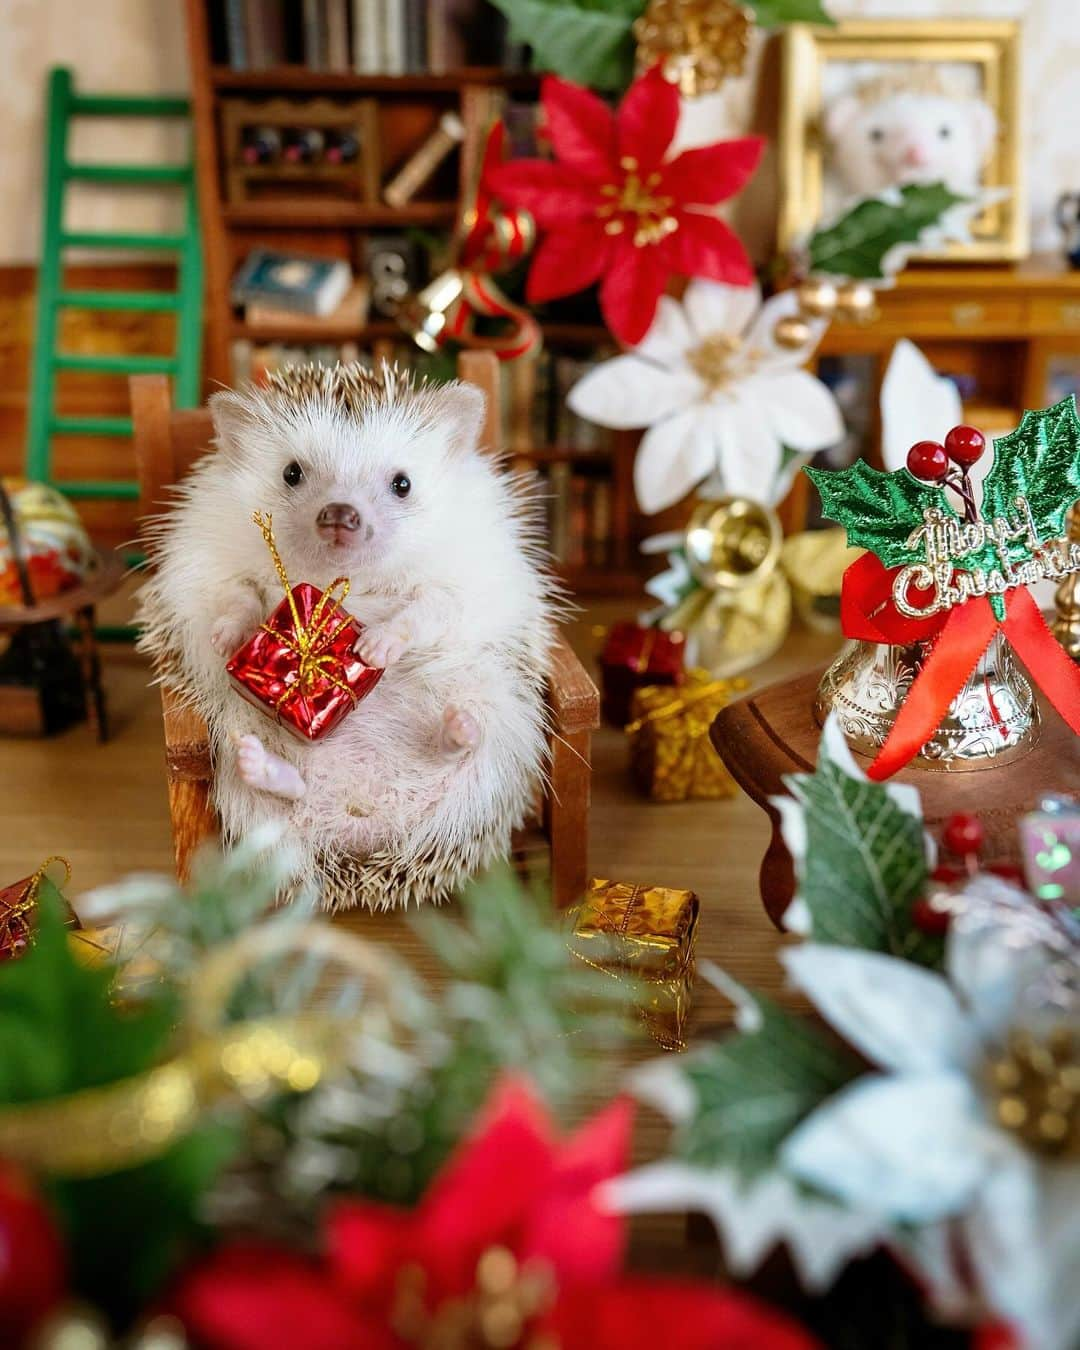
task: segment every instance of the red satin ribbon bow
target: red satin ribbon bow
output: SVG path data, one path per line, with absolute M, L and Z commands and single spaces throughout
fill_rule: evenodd
M 867 773 L 872 780 L 885 780 L 909 762 L 930 739 L 997 631 L 1002 630 L 1034 681 L 1076 735 L 1080 735 L 1080 671 L 1051 634 L 1036 603 L 1025 586 L 1004 593 L 1006 618 L 998 620 L 987 597 L 973 597 L 960 605 L 921 619 L 903 616 L 893 603 L 892 588 L 898 569 L 887 569 L 873 553 L 866 553 L 844 573 L 841 600 L 841 625 L 847 637 L 898 645 L 929 640 L 932 648 L 901 706 L 890 733 Z
M 541 346 L 541 329 L 533 316 L 510 300 L 490 276 L 529 253 L 535 241 L 535 227 L 530 214 L 522 210 L 505 210 L 495 205 L 487 180 L 493 168 L 504 160 L 505 126 L 498 121 L 489 132 L 471 202 L 464 208 L 457 263 L 462 273 L 462 292 L 447 320 L 444 334 L 468 346 L 490 348 L 502 360 L 512 360 Z M 507 319 L 510 329 L 497 337 L 478 338 L 472 332 L 475 315 Z

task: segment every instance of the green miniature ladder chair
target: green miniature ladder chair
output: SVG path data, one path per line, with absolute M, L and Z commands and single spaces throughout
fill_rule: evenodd
M 114 374 L 163 373 L 173 377 L 176 406 L 193 407 L 199 404 L 203 282 L 194 165 L 73 163 L 68 157 L 68 132 L 73 117 L 188 118 L 191 106 L 185 97 L 76 94 L 70 69 L 57 67 L 50 72 L 49 84 L 42 259 L 38 283 L 37 318 L 25 472 L 30 479 L 46 482 L 73 498 L 137 500 L 139 492 L 137 480 L 66 480 L 53 477 L 52 437 L 60 435 L 132 436 L 130 417 L 61 416 L 55 411 L 56 377 L 60 370 Z M 64 224 L 65 191 L 69 183 L 82 181 L 100 184 L 179 187 L 183 195 L 184 223 L 181 233 L 68 232 Z M 67 307 L 90 311 L 172 311 L 177 315 L 175 349 L 172 355 L 64 353 L 58 350 L 59 312 Z M 179 281 L 175 291 L 103 290 L 65 290 L 62 281 L 62 251 L 71 247 L 176 254 Z

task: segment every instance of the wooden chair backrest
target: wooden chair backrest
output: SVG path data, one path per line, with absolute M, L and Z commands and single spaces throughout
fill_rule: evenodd
M 144 517 L 157 511 L 166 502 L 168 487 L 181 481 L 210 446 L 213 435 L 212 415 L 206 405 L 193 409 L 173 409 L 169 378 L 163 374 L 132 377 L 130 384 L 134 432 L 134 445 L 140 491 L 140 514 Z M 501 386 L 498 360 L 490 351 L 464 351 L 458 357 L 458 377 L 483 389 L 486 397 L 486 415 L 481 437 L 481 448 L 488 453 L 497 451 L 501 443 Z

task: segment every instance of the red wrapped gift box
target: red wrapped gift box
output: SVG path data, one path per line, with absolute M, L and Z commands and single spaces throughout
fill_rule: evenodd
M 61 862 L 70 877 L 70 869 L 64 859 L 50 858 L 31 876 L 25 877 L 7 886 L 0 887 L 0 961 L 18 957 L 32 943 L 40 884 L 52 862 Z M 69 927 L 78 928 L 80 923 L 68 905 L 65 919 Z
M 324 592 L 305 582 L 289 588 L 285 599 L 249 641 L 227 663 L 226 670 L 239 694 L 268 713 L 299 739 L 316 740 L 331 731 L 353 707 L 373 689 L 384 671 L 367 666 L 352 650 L 364 628 L 341 608 L 331 591 Z
M 630 721 L 632 696 L 638 688 L 651 685 L 681 685 L 685 677 L 684 662 L 684 636 L 677 632 L 669 632 L 628 622 L 619 622 L 610 629 L 600 656 L 600 666 L 603 698 L 602 707 L 605 719 L 622 727 Z

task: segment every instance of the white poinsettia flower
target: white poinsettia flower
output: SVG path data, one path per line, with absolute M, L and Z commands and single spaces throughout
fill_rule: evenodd
M 845 1207 L 813 1192 L 775 1166 L 750 1177 L 731 1165 L 707 1166 L 671 1157 L 607 1181 L 598 1188 L 597 1201 L 617 1213 L 674 1213 L 684 1210 L 707 1214 L 717 1230 L 729 1270 L 739 1278 L 753 1274 L 780 1244 L 786 1248 L 800 1282 L 809 1292 L 825 1292 L 850 1262 L 868 1254 L 891 1238 L 891 1225 L 882 1216 Z M 668 1057 L 645 1064 L 632 1073 L 629 1084 L 635 1095 L 679 1126 L 694 1114 L 695 1096 L 685 1070 L 686 1061 Z M 710 962 L 700 962 L 700 974 L 724 993 L 735 1006 L 735 1027 L 742 1032 L 756 1031 L 760 1023 L 760 1010 L 755 1000 L 735 981 Z
M 715 1226 L 723 1247 L 726 1266 L 738 1279 L 753 1275 L 778 1246 L 785 1246 L 799 1281 L 807 1291 L 820 1293 L 828 1290 L 849 1263 L 869 1254 L 892 1238 L 888 1221 L 875 1214 L 845 1207 L 816 1195 L 776 1168 L 748 1178 L 732 1167 L 706 1169 L 672 1159 L 650 1164 L 602 1185 L 598 1193 L 599 1202 L 614 1211 L 637 1214 L 691 1212 L 705 1214 Z
M 780 1164 L 787 1173 L 858 1210 L 899 1226 L 952 1225 L 960 1243 L 938 1244 L 936 1263 L 925 1256 L 930 1247 L 913 1244 L 909 1252 L 933 1288 L 956 1288 L 955 1273 L 940 1264 L 961 1250 L 977 1298 L 1018 1330 L 1029 1350 L 1072 1350 L 1080 1336 L 1080 1303 L 1075 1282 L 1080 1265 L 1080 1163 L 1037 1150 L 998 1122 L 991 1069 L 1006 1050 L 1009 1032 L 1032 1025 L 1022 997 L 1042 959 L 1037 946 L 1020 955 L 1008 926 L 958 921 L 951 926 L 944 975 L 880 953 L 811 943 L 784 951 L 782 958 L 796 986 L 810 998 L 821 1015 L 877 1068 L 824 1102 L 789 1135 L 780 1149 Z
M 841 440 L 844 430 L 840 409 L 826 385 L 802 368 L 812 355 L 826 328 L 825 321 L 811 321 L 809 341 L 791 350 L 775 343 L 776 322 L 797 312 L 796 292 L 786 291 L 762 304 L 758 287 L 735 287 L 700 279 L 690 284 L 681 303 L 663 296 L 652 327 L 637 347 L 594 368 L 571 390 L 567 403 L 576 416 L 613 429 L 647 428 L 635 461 L 635 487 L 640 508 L 649 515 L 670 506 L 707 479 L 715 495 L 731 494 L 772 506 L 784 495 L 798 461 L 785 465 L 784 449 L 806 457 Z

